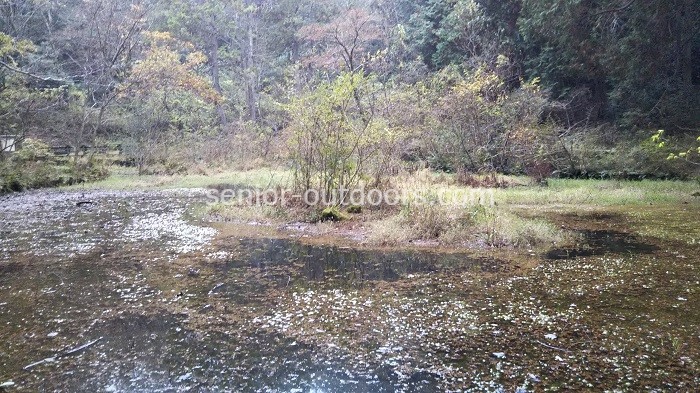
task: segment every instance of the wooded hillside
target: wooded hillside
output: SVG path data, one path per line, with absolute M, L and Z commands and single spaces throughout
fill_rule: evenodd
M 695 142 L 700 126 L 700 7 L 697 0 L 559 0 L 317 0 L 171 1 L 149 0 L 5 0 L 0 3 L 0 134 L 39 138 L 54 146 L 88 146 L 119 145 L 132 163 L 144 171 L 177 172 L 194 166 L 293 160 L 298 170 L 325 158 L 323 149 L 343 145 L 334 159 L 366 166 L 360 172 L 381 172 L 406 163 L 422 163 L 441 170 L 524 172 L 627 170 L 654 173 L 682 173 L 681 164 L 664 162 L 668 153 L 645 145 L 644 140 L 660 129 L 684 148 Z

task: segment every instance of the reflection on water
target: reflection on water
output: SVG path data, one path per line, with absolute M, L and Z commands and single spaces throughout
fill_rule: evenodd
M 624 255 L 637 254 L 651 254 L 658 250 L 656 246 L 643 241 L 635 236 L 630 234 L 617 231 L 605 230 L 589 231 L 582 231 L 585 242 L 585 247 L 570 249 L 554 249 L 549 251 L 546 255 L 546 259 L 557 260 L 562 260 L 583 257 L 597 256 L 611 254 L 620 254 Z
M 471 270 L 487 272 L 497 272 L 505 268 L 505 262 L 487 258 L 475 258 L 467 254 L 459 253 L 439 253 L 412 250 L 400 251 L 383 251 L 347 248 L 348 247 L 310 245 L 289 239 L 241 239 L 240 243 L 241 255 L 226 264 L 227 268 L 254 268 L 262 271 L 281 266 L 297 266 L 301 276 L 292 278 L 313 281 L 330 281 L 357 284 L 367 281 L 395 281 L 410 274 Z
M 379 251 L 307 244 L 288 239 L 231 238 L 187 219 L 187 212 L 205 199 L 202 192 L 66 192 L 44 191 L 0 198 L 0 386 L 11 381 L 16 391 L 179 392 L 259 391 L 266 392 L 370 392 L 499 391 L 584 390 L 633 391 L 698 390 L 699 337 L 697 249 L 656 243 L 594 223 L 583 228 L 587 244 L 576 250 L 556 250 L 529 271 L 516 270 L 503 261 L 460 254 L 423 251 Z M 76 353 L 64 354 L 102 337 L 100 341 Z M 697 212 L 684 212 L 686 219 L 697 221 Z M 25 371 L 23 366 L 53 358 Z
M 406 275 L 456 270 L 499 270 L 501 264 L 486 260 L 476 260 L 462 254 L 443 255 L 429 252 L 382 252 L 326 246 L 312 246 L 285 239 L 256 239 L 226 240 L 230 252 L 215 251 L 210 244 L 212 229 L 187 223 L 181 216 L 202 197 L 191 191 L 182 193 L 101 192 L 85 193 L 44 192 L 18 195 L 0 200 L 0 219 L 3 223 L 0 259 L 0 318 L 4 323 L 0 332 L 0 383 L 11 380 L 21 389 L 40 390 L 131 392 L 214 391 L 228 390 L 297 392 L 392 391 L 398 386 L 413 386 L 413 391 L 430 391 L 437 381 L 429 375 L 402 382 L 389 366 L 355 368 L 349 360 L 324 357 L 322 349 L 278 334 L 257 329 L 252 321 L 257 313 L 267 311 L 247 308 L 256 297 L 263 306 L 280 294 L 276 290 L 290 291 L 303 285 L 361 286 L 370 281 L 395 281 Z M 25 371 L 22 367 L 99 338 L 104 339 L 75 355 L 56 358 Z M 78 206 L 85 199 L 93 203 Z M 213 261 L 205 255 L 218 255 Z

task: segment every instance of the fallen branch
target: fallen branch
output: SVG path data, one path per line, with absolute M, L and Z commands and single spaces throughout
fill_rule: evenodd
M 103 339 L 103 337 L 101 337 L 81 346 L 75 348 L 62 353 L 62 354 L 57 355 L 57 358 L 60 358 L 72 355 L 90 347 L 94 345 Z
M 49 357 L 36 362 L 29 364 L 22 369 L 26 371 L 45 363 L 51 363 L 61 358 L 73 355 L 82 351 L 94 345 L 103 339 L 103 336 L 97 339 L 80 346 L 60 353 L 52 357 Z
M 570 353 L 571 351 L 566 349 L 552 346 L 537 340 L 534 341 L 547 348 L 564 352 Z
M 215 294 L 218 289 L 222 288 L 225 284 L 224 283 L 220 283 L 216 285 L 215 286 L 215 287 L 209 291 L 208 296 L 211 296 Z
M 54 357 L 50 357 L 30 364 L 24 367 L 23 370 L 27 371 L 39 365 L 46 363 L 51 363 L 56 361 L 56 358 Z

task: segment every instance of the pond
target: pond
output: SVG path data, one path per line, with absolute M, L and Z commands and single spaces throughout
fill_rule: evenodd
M 659 244 L 617 229 L 587 230 L 589 245 L 575 250 L 552 250 L 531 269 L 519 268 L 523 257 L 411 249 L 383 250 L 310 243 L 281 233 L 274 236 L 233 233 L 194 219 L 193 210 L 206 200 L 198 190 L 167 191 L 43 191 L 0 197 L 0 385 L 9 390 L 50 391 L 233 391 L 330 392 L 470 390 L 478 391 L 611 388 L 692 390 L 700 384 L 698 370 L 700 330 L 697 256 L 691 249 Z

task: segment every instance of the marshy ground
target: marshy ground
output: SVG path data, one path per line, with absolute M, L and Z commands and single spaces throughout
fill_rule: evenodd
M 9 391 L 277 391 L 282 392 L 607 390 L 612 391 L 698 391 L 700 384 L 700 204 L 691 198 L 654 198 L 636 192 L 633 185 L 605 183 L 600 194 L 619 194 L 617 203 L 576 204 L 567 190 L 523 190 L 533 195 L 517 200 L 510 193 L 500 195 L 520 217 L 534 216 L 578 236 L 579 242 L 531 249 L 514 247 L 442 250 L 438 248 L 355 244 L 352 238 L 314 237 L 268 225 L 250 225 L 207 221 L 198 213 L 206 199 L 202 190 L 83 190 L 39 191 L 0 197 L 0 386 Z M 537 194 L 553 203 L 535 205 Z

